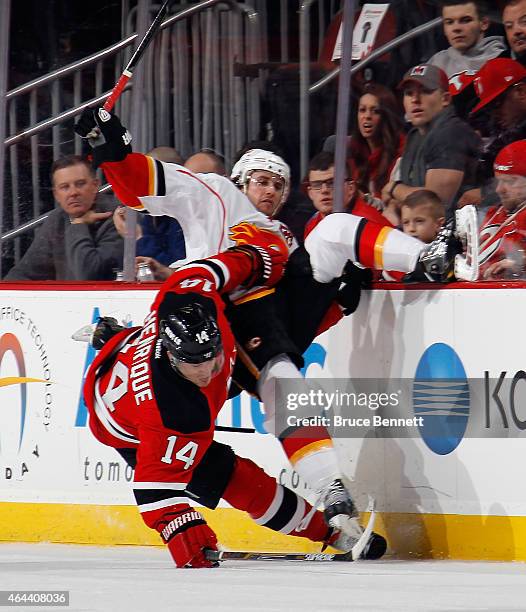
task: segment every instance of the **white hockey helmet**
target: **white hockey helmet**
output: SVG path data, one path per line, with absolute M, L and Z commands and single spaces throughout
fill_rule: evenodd
M 288 193 L 290 182 L 290 167 L 282 158 L 272 152 L 261 149 L 251 149 L 244 154 L 236 163 L 233 168 L 230 176 L 231 180 L 239 186 L 244 187 L 247 183 L 252 172 L 256 170 L 265 170 L 283 178 L 285 182 L 285 193 Z

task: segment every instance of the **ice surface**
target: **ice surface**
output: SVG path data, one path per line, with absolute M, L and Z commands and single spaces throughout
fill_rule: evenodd
M 509 612 L 526 610 L 526 564 L 440 561 L 412 561 L 384 560 L 372 562 L 334 563 L 268 561 L 225 561 L 220 569 L 176 570 L 166 549 L 151 547 L 103 547 L 50 544 L 0 544 L 0 590 L 70 590 L 69 608 L 17 607 L 18 610 L 51 610 L 121 612 L 190 612 L 208 610 L 216 612 L 287 611 L 417 612 L 484 611 Z

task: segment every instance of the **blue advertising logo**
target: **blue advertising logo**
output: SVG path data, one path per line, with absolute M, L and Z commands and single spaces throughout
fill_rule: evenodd
M 469 385 L 462 362 L 453 348 L 443 343 L 435 343 L 426 349 L 419 362 L 416 371 L 413 386 L 413 406 L 415 416 L 424 417 L 423 424 L 419 428 L 422 439 L 433 452 L 440 455 L 447 455 L 457 448 L 464 436 L 469 418 L 470 402 L 470 396 Z

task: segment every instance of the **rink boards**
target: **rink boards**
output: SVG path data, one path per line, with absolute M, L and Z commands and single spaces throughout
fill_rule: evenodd
M 358 311 L 318 338 L 306 354 L 306 377 L 327 380 L 369 379 L 380 388 L 387 379 L 398 379 L 406 392 L 404 416 L 432 415 L 440 426 L 456 423 L 449 436 L 442 438 L 422 427 L 391 428 L 338 432 L 336 442 L 345 474 L 354 481 L 352 488 L 359 507 L 366 508 L 369 494 L 374 496 L 379 514 L 377 530 L 386 535 L 392 551 L 400 555 L 470 559 L 526 560 L 526 488 L 522 471 L 526 447 L 523 432 L 526 427 L 526 375 L 523 370 L 525 285 L 456 285 L 438 289 L 396 286 L 365 293 Z M 87 415 L 81 396 L 82 378 L 94 355 L 87 345 L 70 340 L 71 333 L 102 314 L 141 323 L 155 291 L 137 286 L 124 290 L 108 284 L 67 286 L 49 284 L 41 286 L 4 285 L 0 302 L 0 404 L 2 411 L 0 439 L 0 540 L 72 542 L 104 544 L 159 544 L 158 536 L 141 523 L 131 492 L 132 473 L 114 452 L 94 441 L 87 427 Z M 239 454 L 253 458 L 280 481 L 308 497 L 304 483 L 287 466 L 278 442 L 264 430 L 262 409 L 256 400 L 244 395 L 224 406 L 218 423 L 226 427 L 255 429 L 255 433 L 218 433 L 217 438 L 232 445 Z M 230 508 L 222 507 L 205 513 L 224 546 L 237 549 L 316 550 L 315 546 L 265 530 Z M 462 391 L 452 392 L 458 400 L 452 409 L 436 391 L 449 376 Z M 391 416 L 389 406 L 372 410 L 371 415 Z

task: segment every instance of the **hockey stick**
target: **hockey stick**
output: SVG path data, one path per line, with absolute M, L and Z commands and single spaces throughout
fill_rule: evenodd
M 351 553 L 332 554 L 324 553 L 280 553 L 228 551 L 217 551 L 207 550 L 205 554 L 207 559 L 213 561 L 237 560 L 248 561 L 313 561 L 317 562 L 340 561 L 349 562 L 353 560 Z
M 133 75 L 133 71 L 147 49 L 149 45 L 162 23 L 163 18 L 167 10 L 171 0 L 165 0 L 137 48 L 126 66 L 108 98 L 103 105 L 104 110 L 109 112 L 114 106 L 116 102 L 122 93 L 126 85 Z
M 355 557 L 355 549 L 346 553 L 291 553 L 260 552 L 254 551 L 250 552 L 236 551 L 220 551 L 206 550 L 205 555 L 208 560 L 217 562 L 234 560 L 239 561 L 300 561 L 323 562 L 351 562 L 360 557 Z M 373 554 L 365 555 L 365 560 L 376 560 L 382 557 L 386 550 L 385 541 L 381 536 L 376 536 L 381 541 L 377 543 Z
M 352 549 L 346 553 L 282 553 L 266 552 L 218 551 L 206 550 L 205 555 L 208 560 L 215 561 L 233 560 L 250 561 L 313 561 L 318 562 L 339 561 L 352 562 L 360 559 L 377 560 L 385 554 L 387 546 L 386 540 L 378 534 L 373 534 L 373 530 L 376 514 L 374 507 L 374 500 L 370 497 L 369 504 L 370 518 L 362 535 Z
M 375 504 L 374 499 L 370 498 L 369 502 L 369 506 L 370 516 L 367 525 L 359 539 L 353 547 L 351 551 L 352 560 L 358 560 L 365 549 L 369 542 L 369 540 L 372 534 L 376 518 L 376 513 L 374 508 Z

